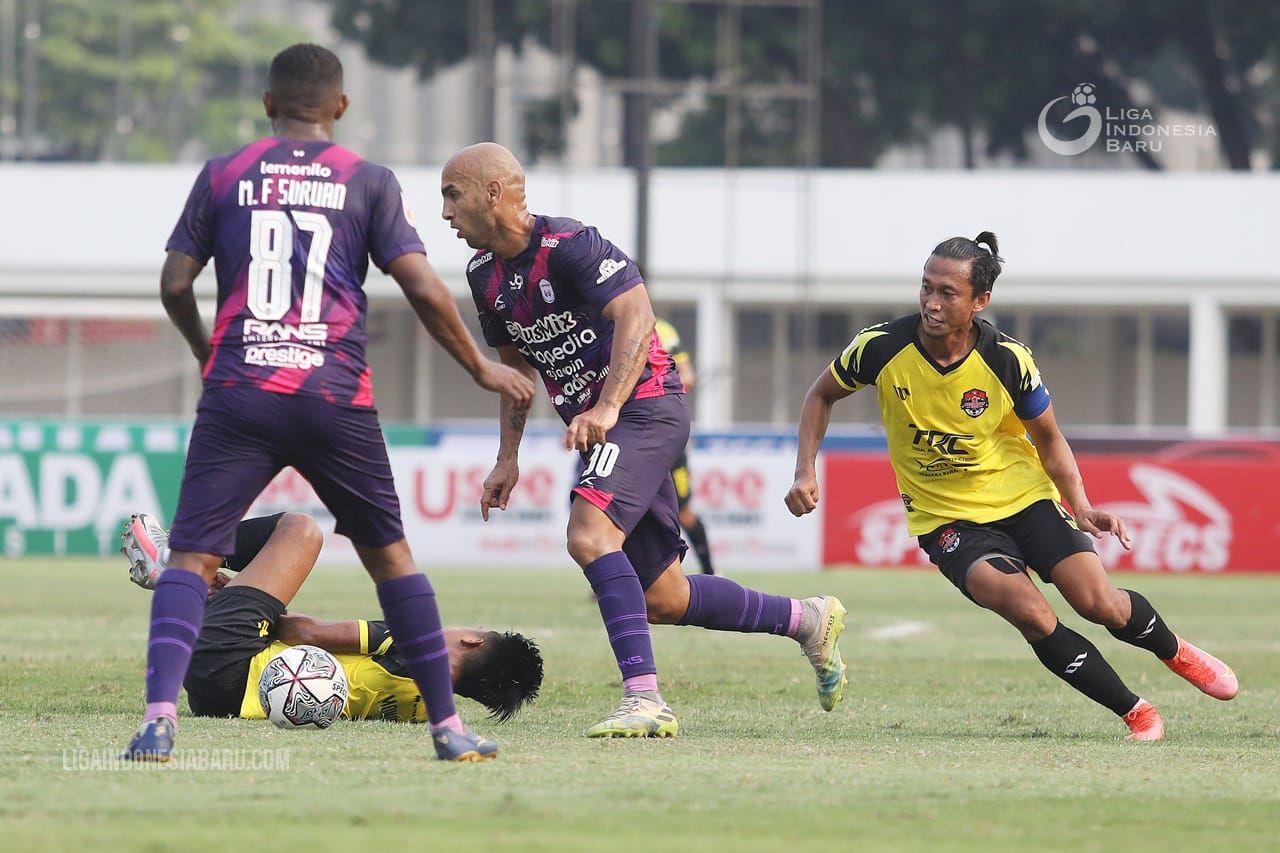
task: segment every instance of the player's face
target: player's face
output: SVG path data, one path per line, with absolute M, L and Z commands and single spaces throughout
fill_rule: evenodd
M 496 224 L 493 207 L 489 202 L 485 188 L 464 168 L 451 162 L 443 169 L 441 190 L 443 201 L 442 216 L 457 233 L 458 237 L 474 249 L 484 249 L 490 247 L 496 234 Z
M 962 332 L 967 333 L 975 315 L 985 307 L 990 297 L 990 292 L 975 296 L 968 272 L 970 261 L 931 256 L 924 268 L 920 292 L 921 320 L 920 327 L 922 335 L 932 338 L 942 338 Z

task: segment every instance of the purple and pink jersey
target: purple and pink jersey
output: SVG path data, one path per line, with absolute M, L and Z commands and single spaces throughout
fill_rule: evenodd
M 411 252 L 425 253 L 425 248 L 408 216 L 400 185 L 391 171 L 329 141 L 300 141 L 268 137 L 205 163 L 166 247 L 205 262 L 213 257 L 218 285 L 217 313 L 211 337 L 213 353 L 204 370 L 205 389 L 246 386 L 282 394 L 311 396 L 344 406 L 373 407 L 372 385 L 365 357 L 367 299 L 363 289 L 369 258 L 383 271 L 394 259 Z
M 556 410 L 565 423 L 595 404 L 609 372 L 614 323 L 601 312 L 612 299 L 644 282 L 632 260 L 592 228 L 572 219 L 537 216 L 528 247 L 519 255 L 509 261 L 488 250 L 477 253 L 467 267 L 467 276 L 487 344 L 494 347 L 513 344 L 541 375 Z M 674 363 L 654 332 L 651 336 L 646 364 L 629 400 L 684 393 Z

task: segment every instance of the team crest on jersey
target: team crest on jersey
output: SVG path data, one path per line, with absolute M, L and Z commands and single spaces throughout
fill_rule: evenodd
M 977 418 L 986 411 L 989 405 L 989 399 L 986 391 L 979 389 L 971 389 L 963 393 L 960 405 L 962 410 L 969 416 L 973 418 Z
M 539 281 L 539 287 L 542 297 L 546 303 L 551 304 L 555 302 L 555 294 L 550 281 L 544 278 Z
M 959 534 L 953 528 L 947 527 L 939 536 L 938 540 L 939 546 L 944 553 L 952 553 L 959 547 L 961 539 Z

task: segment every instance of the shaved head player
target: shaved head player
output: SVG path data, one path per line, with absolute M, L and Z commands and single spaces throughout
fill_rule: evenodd
M 690 424 L 681 383 L 669 354 L 659 345 L 650 299 L 635 264 L 594 228 L 572 219 L 531 214 L 525 204 L 525 174 L 512 153 L 494 143 L 484 143 L 461 150 L 448 161 L 442 173 L 443 216 L 476 253 L 466 271 L 487 344 L 497 348 L 502 362 L 532 375 L 540 374 L 557 412 L 566 424 L 565 445 L 580 452 L 584 465 L 572 498 L 566 545 L 594 591 L 623 683 L 624 697 L 614 714 L 586 730 L 589 737 L 673 736 L 679 731 L 676 717 L 659 692 L 648 622 L 693 625 L 718 630 L 787 635 L 798 641 L 816 671 L 821 705 L 828 711 L 840 700 L 846 678 L 837 643 L 845 608 L 832 596 L 800 600 L 749 590 L 726 578 L 709 575 L 684 576 L 677 495 L 669 472 L 688 440 Z M 525 412 L 503 398 L 498 461 L 484 484 L 481 506 L 486 521 L 490 508 L 504 509 L 518 478 L 518 450 L 525 424 Z

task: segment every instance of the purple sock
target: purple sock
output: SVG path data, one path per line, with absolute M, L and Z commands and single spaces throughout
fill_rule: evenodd
M 427 706 L 429 721 L 437 726 L 456 715 L 450 665 L 441 622 L 433 590 L 426 576 L 421 572 L 376 584 L 377 593 L 386 621 L 402 660 L 418 687 Z
M 208 592 L 208 584 L 200 574 L 170 567 L 164 571 L 156 582 L 152 603 L 147 655 L 146 696 L 149 712 L 175 704 L 192 655 L 193 647 L 200 631 Z
M 596 596 L 601 615 L 624 682 L 637 676 L 656 675 L 657 670 L 651 644 L 644 593 L 634 568 L 624 553 L 617 551 L 605 555 L 585 566 L 584 573 Z
M 699 574 L 689 576 L 690 599 L 688 609 L 679 624 L 696 626 L 716 630 L 787 635 L 792 621 L 793 599 L 784 596 L 770 595 L 746 588 L 723 576 Z

